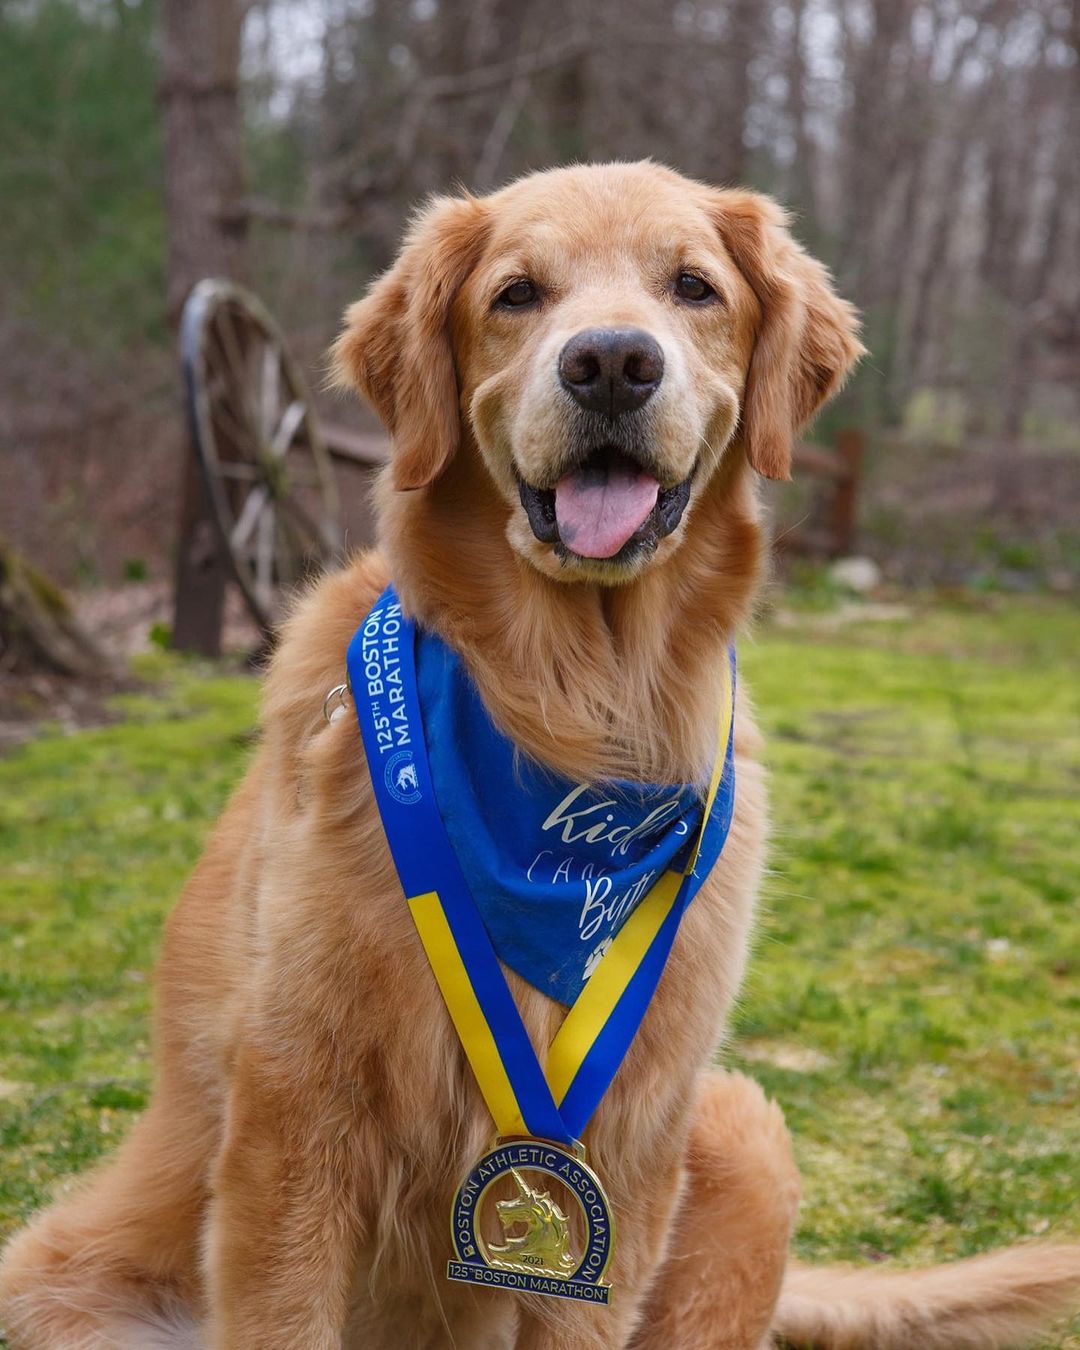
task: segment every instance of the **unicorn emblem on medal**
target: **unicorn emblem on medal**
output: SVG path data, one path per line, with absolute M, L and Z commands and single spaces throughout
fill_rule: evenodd
M 535 1190 L 528 1186 L 517 1168 L 512 1168 L 511 1173 L 519 1192 L 516 1197 L 495 1203 L 498 1220 L 507 1234 L 520 1224 L 526 1225 L 524 1234 L 509 1237 L 505 1245 L 499 1246 L 488 1244 L 489 1263 L 495 1268 L 526 1273 L 565 1277 L 573 1273 L 577 1263 L 570 1251 L 570 1228 L 568 1218 L 554 1202 L 547 1191 Z

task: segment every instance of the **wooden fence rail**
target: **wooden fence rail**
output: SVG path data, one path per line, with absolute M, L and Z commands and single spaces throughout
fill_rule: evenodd
M 782 551 L 833 559 L 850 554 L 854 542 L 858 494 L 865 448 L 864 432 L 858 428 L 848 428 L 838 431 L 832 448 L 801 443 L 795 447 L 793 474 L 797 479 L 805 475 L 822 480 L 820 491 L 816 494 L 815 509 L 802 527 L 784 534 L 777 542 Z
M 374 468 L 386 461 L 390 451 L 389 440 L 384 434 L 359 432 L 346 427 L 321 421 L 319 425 L 326 447 L 335 460 L 365 468 Z

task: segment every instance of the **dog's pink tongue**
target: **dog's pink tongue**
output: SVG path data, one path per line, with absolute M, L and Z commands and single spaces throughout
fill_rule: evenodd
M 641 526 L 655 507 L 659 489 L 657 479 L 628 465 L 617 465 L 609 468 L 591 468 L 568 474 L 557 483 L 555 490 L 555 512 L 560 538 L 569 549 L 581 556 L 591 558 L 609 558 L 615 555 Z

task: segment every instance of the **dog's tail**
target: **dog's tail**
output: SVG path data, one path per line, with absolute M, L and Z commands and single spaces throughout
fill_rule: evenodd
M 1056 1319 L 1080 1307 L 1080 1245 L 1046 1245 L 1032 1244 L 929 1269 L 889 1271 L 791 1266 L 785 1276 L 772 1330 L 780 1345 L 820 1350 L 1001 1350 L 1026 1345 Z

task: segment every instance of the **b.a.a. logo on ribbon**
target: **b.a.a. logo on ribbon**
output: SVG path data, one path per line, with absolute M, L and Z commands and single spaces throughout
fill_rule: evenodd
M 588 980 L 577 994 L 541 1066 L 508 985 L 495 948 L 441 815 L 431 769 L 417 675 L 417 631 L 389 588 L 368 615 L 348 649 L 349 675 L 372 782 L 388 844 L 422 944 L 497 1131 L 497 1144 L 472 1167 L 457 1191 L 450 1226 L 455 1255 L 447 1270 L 452 1280 L 602 1303 L 608 1302 L 607 1271 L 614 1239 L 610 1205 L 578 1142 L 614 1076 L 649 1006 L 686 909 L 720 852 L 731 822 L 734 787 L 733 750 L 734 661 L 726 668 L 712 781 L 705 797 L 682 789 L 678 815 L 664 824 L 682 832 L 683 843 L 591 961 Z M 460 674 L 457 655 L 431 634 L 424 633 L 424 655 L 434 673 Z M 492 745 L 490 718 L 469 730 L 479 744 Z M 438 732 L 456 734 L 454 723 L 441 722 Z
M 421 799 L 417 770 L 412 752 L 408 750 L 400 750 L 391 755 L 384 766 L 384 780 L 387 790 L 397 802 L 403 805 L 416 805 Z

